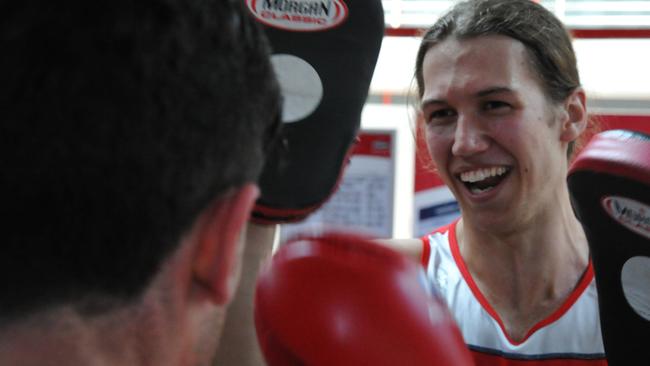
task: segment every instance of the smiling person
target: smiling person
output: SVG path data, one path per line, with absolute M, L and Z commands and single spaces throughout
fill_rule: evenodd
M 428 151 L 439 174 L 458 200 L 462 213 L 460 219 L 425 236 L 420 243 L 413 241 L 400 243 L 423 261 L 429 280 L 439 287 L 453 313 L 478 365 L 584 365 L 606 365 L 598 318 L 597 295 L 587 241 L 581 225 L 573 214 L 566 182 L 569 157 L 588 124 L 584 91 L 581 87 L 570 36 L 560 21 L 540 5 L 528 0 L 478 0 L 459 3 L 425 32 L 416 60 L 416 76 L 423 123 L 420 127 L 427 141 Z

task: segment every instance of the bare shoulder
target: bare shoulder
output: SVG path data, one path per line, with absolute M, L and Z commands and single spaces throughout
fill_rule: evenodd
M 377 239 L 376 242 L 380 244 L 393 249 L 419 262 L 421 258 L 422 250 L 422 243 L 421 239 Z

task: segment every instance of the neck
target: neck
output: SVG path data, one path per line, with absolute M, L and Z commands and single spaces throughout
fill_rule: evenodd
M 164 339 L 166 319 L 167 315 L 158 303 L 151 300 L 153 291 L 146 291 L 143 299 L 132 304 L 117 305 L 100 314 L 87 315 L 80 312 L 77 305 L 64 305 L 38 313 L 0 328 L 0 365 L 42 366 L 67 365 L 74 366 L 78 365 L 91 366 L 127 365 L 137 366 L 177 364 L 170 355 L 174 355 L 173 351 L 168 353 L 174 347 L 168 344 L 165 348 L 157 346 Z
M 537 211 L 535 215 L 504 231 L 499 231 L 499 225 L 493 225 L 486 228 L 473 225 L 470 217 L 465 217 L 458 223 L 457 232 L 461 253 L 470 267 L 475 269 L 486 268 L 495 268 L 495 264 L 502 265 L 498 270 L 519 273 L 544 271 L 553 272 L 567 270 L 567 261 L 578 266 L 580 272 L 584 271 L 588 263 L 588 248 L 587 241 L 580 223 L 575 216 L 571 208 L 568 191 L 564 190 L 556 195 L 553 200 Z
M 216 340 L 215 330 L 221 327 L 213 321 L 222 321 L 223 309 L 207 301 L 194 300 L 203 294 L 190 279 L 192 269 L 190 260 L 193 256 L 194 244 L 182 245 L 170 258 L 166 260 L 140 297 L 127 304 L 108 303 L 105 299 L 93 302 L 85 302 L 86 307 L 76 304 L 53 307 L 12 323 L 0 326 L 0 365 L 42 366 L 59 365 L 107 366 L 118 365 L 141 366 L 155 366 L 195 364 L 195 350 L 203 351 L 201 361 L 212 356 L 212 349 L 194 349 L 198 344 L 199 331 L 205 332 L 210 340 Z M 79 309 L 108 309 L 102 313 L 89 315 Z M 209 346 L 201 342 L 200 346 Z
M 43 314 L 35 315 L 26 320 L 9 325 L 0 331 L 0 364 L 32 366 L 63 365 L 87 365 L 94 366 L 123 364 L 136 365 L 134 351 L 124 346 L 129 332 L 119 331 L 114 327 L 108 327 L 105 321 L 94 319 L 91 327 L 88 320 L 81 316 L 70 307 L 63 307 Z
M 548 204 L 526 223 L 513 230 L 503 232 L 477 229 L 470 221 L 462 219 L 457 226 L 457 235 L 461 254 L 478 287 L 498 313 L 505 318 L 504 314 L 535 314 L 534 318 L 543 317 L 557 308 L 569 295 L 578 283 L 588 265 L 589 257 L 587 242 L 581 225 L 572 212 L 567 190 L 558 194 L 555 201 Z M 514 319 L 513 322 L 529 325 L 539 319 Z

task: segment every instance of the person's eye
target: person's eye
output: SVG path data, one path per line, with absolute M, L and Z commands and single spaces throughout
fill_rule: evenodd
M 494 111 L 496 112 L 509 110 L 511 107 L 511 105 L 505 102 L 501 101 L 488 101 L 483 104 L 483 109 L 487 111 Z
M 455 111 L 450 108 L 444 108 L 440 109 L 434 110 L 428 114 L 427 123 L 432 124 L 442 123 L 448 120 L 456 115 Z

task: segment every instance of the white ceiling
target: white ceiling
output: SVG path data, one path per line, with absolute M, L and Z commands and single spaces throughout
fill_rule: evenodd
M 570 27 L 577 28 L 650 28 L 650 1 L 644 0 L 631 0 L 625 1 L 617 0 L 541 0 L 542 5 L 552 11 Z M 441 0 L 382 0 L 386 18 L 386 22 L 389 27 L 424 27 L 433 23 L 439 15 L 451 7 L 457 1 Z

